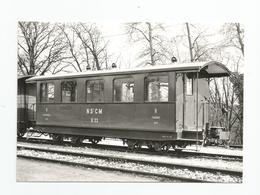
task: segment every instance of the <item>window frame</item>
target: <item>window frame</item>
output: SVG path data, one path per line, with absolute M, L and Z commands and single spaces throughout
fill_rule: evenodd
M 170 77 L 169 74 L 166 72 L 162 72 L 164 73 L 151 73 L 145 76 L 144 79 L 144 103 L 167 103 L 171 102 L 169 100 L 169 90 L 170 79 L 169 81 Z M 167 76 L 168 88 L 168 98 L 167 98 L 168 100 L 166 101 L 149 101 L 148 98 L 148 90 L 147 79 L 150 77 L 159 77 L 162 76 Z
M 60 102 L 63 104 L 78 103 L 78 80 L 76 79 L 72 79 L 68 80 L 61 80 L 60 85 L 60 99 L 61 97 Z M 76 90 L 75 100 L 73 103 L 72 101 L 68 102 L 64 102 L 63 99 L 63 94 L 62 96 L 63 89 L 62 84 L 65 82 L 75 82 L 76 84 L 75 90 Z
M 49 104 L 55 103 L 55 83 L 50 81 L 45 81 L 47 82 L 40 82 L 40 94 L 39 94 L 40 96 L 39 101 L 40 99 L 40 103 L 51 103 Z M 49 101 L 48 94 L 49 96 L 48 89 L 48 84 L 52 84 L 54 88 L 53 93 L 53 101 Z M 43 83 L 47 89 L 47 95 L 46 93 L 47 98 L 45 99 L 48 101 L 43 101 L 42 94 L 42 87 Z
M 97 78 L 95 79 L 89 79 L 85 81 L 85 87 L 84 85 L 85 89 L 85 102 L 88 103 L 105 103 L 105 82 L 103 78 Z M 102 81 L 103 83 L 103 100 L 101 101 L 88 101 L 87 84 L 88 82 L 92 82 L 90 81 Z
M 136 81 L 134 77 L 130 75 L 128 76 L 126 76 L 113 78 L 112 83 L 112 102 L 115 104 L 130 104 L 135 103 L 135 94 L 136 88 L 135 90 L 136 85 Z M 124 79 L 132 79 L 134 84 L 133 101 L 115 101 L 115 93 L 114 95 L 115 87 L 115 80 L 122 80 Z

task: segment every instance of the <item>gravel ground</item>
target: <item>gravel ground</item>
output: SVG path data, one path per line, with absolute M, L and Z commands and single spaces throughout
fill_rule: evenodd
M 187 169 L 177 169 L 175 168 L 173 169 L 162 167 L 151 166 L 133 163 L 112 161 L 109 161 L 101 159 L 91 158 L 87 158 L 80 156 L 72 156 L 57 154 L 52 154 L 44 152 L 38 152 L 31 150 L 18 150 L 16 154 L 20 154 L 30 156 L 34 156 L 47 158 L 67 161 L 79 163 L 86 163 L 94 165 L 100 165 L 108 167 L 114 167 L 135 170 L 140 170 L 150 172 L 176 176 L 193 178 L 196 179 L 201 179 L 209 181 L 224 183 L 240 183 L 242 182 L 242 178 L 216 173 L 217 174 L 209 173 L 205 173 L 200 171 L 196 171 L 194 172 Z
M 39 144 L 23 143 L 19 145 L 32 146 L 37 146 L 45 148 L 65 149 L 66 151 L 79 152 L 91 154 L 96 154 L 109 155 L 117 157 L 122 157 L 122 156 L 133 159 L 137 160 L 138 159 L 160 162 L 175 163 L 186 165 L 190 165 L 206 167 L 218 168 L 231 170 L 235 170 L 242 171 L 243 169 L 243 163 L 238 161 L 227 161 L 219 159 L 214 159 L 191 157 L 182 158 L 178 157 L 171 156 L 171 157 L 157 155 L 153 156 L 145 154 L 126 152 L 113 151 L 109 150 L 107 151 L 102 149 L 88 148 L 79 148 L 68 146 L 56 146 L 44 144 L 45 145 Z
M 158 179 L 138 176 L 131 174 L 126 174 L 118 172 L 112 172 L 95 169 L 87 168 L 76 167 L 59 164 L 39 161 L 29 160 L 17 158 L 16 171 L 16 180 L 19 182 L 74 182 L 132 182 L 160 182 Z

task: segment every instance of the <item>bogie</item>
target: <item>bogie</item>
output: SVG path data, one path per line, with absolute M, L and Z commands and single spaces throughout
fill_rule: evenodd
M 59 144 L 63 142 L 63 136 L 58 134 L 51 134 L 50 136 L 54 142 L 58 143 Z
M 99 143 L 102 139 L 102 137 L 89 137 L 88 139 L 91 143 L 95 145 Z
M 77 145 L 79 145 L 83 142 L 84 138 L 85 137 L 77 136 L 72 136 L 70 139 L 72 144 Z

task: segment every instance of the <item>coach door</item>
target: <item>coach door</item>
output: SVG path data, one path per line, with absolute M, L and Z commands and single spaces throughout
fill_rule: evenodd
M 196 101 L 195 81 L 195 75 L 191 75 L 183 74 L 183 89 L 184 93 L 183 98 L 183 111 L 184 109 L 183 118 L 183 122 L 184 130 L 196 130 Z

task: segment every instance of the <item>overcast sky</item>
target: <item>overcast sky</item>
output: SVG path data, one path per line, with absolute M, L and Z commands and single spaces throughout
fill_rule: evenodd
M 140 65 L 140 59 L 138 59 L 138 54 L 140 54 L 141 48 L 141 44 L 137 44 L 130 42 L 125 30 L 125 23 L 119 23 L 113 22 L 115 23 L 96 23 L 101 31 L 105 41 L 109 41 L 108 50 L 111 55 L 110 62 L 115 62 L 122 66 L 119 68 L 128 68 L 129 66 L 134 67 Z M 223 34 L 220 33 L 220 30 L 223 24 L 224 23 L 208 24 L 195 24 L 192 26 L 190 28 L 196 31 L 196 27 L 198 31 L 203 30 L 205 36 L 207 34 L 207 40 L 212 44 L 218 44 L 223 38 Z M 174 23 L 163 23 L 165 31 L 158 32 L 169 40 L 178 35 L 186 35 L 186 28 L 183 22 L 178 24 Z M 186 60 L 184 59 L 189 59 L 188 41 L 186 37 L 183 37 L 182 41 L 179 42 L 178 47 L 180 54 L 181 61 Z M 235 56 L 235 49 L 234 54 Z

